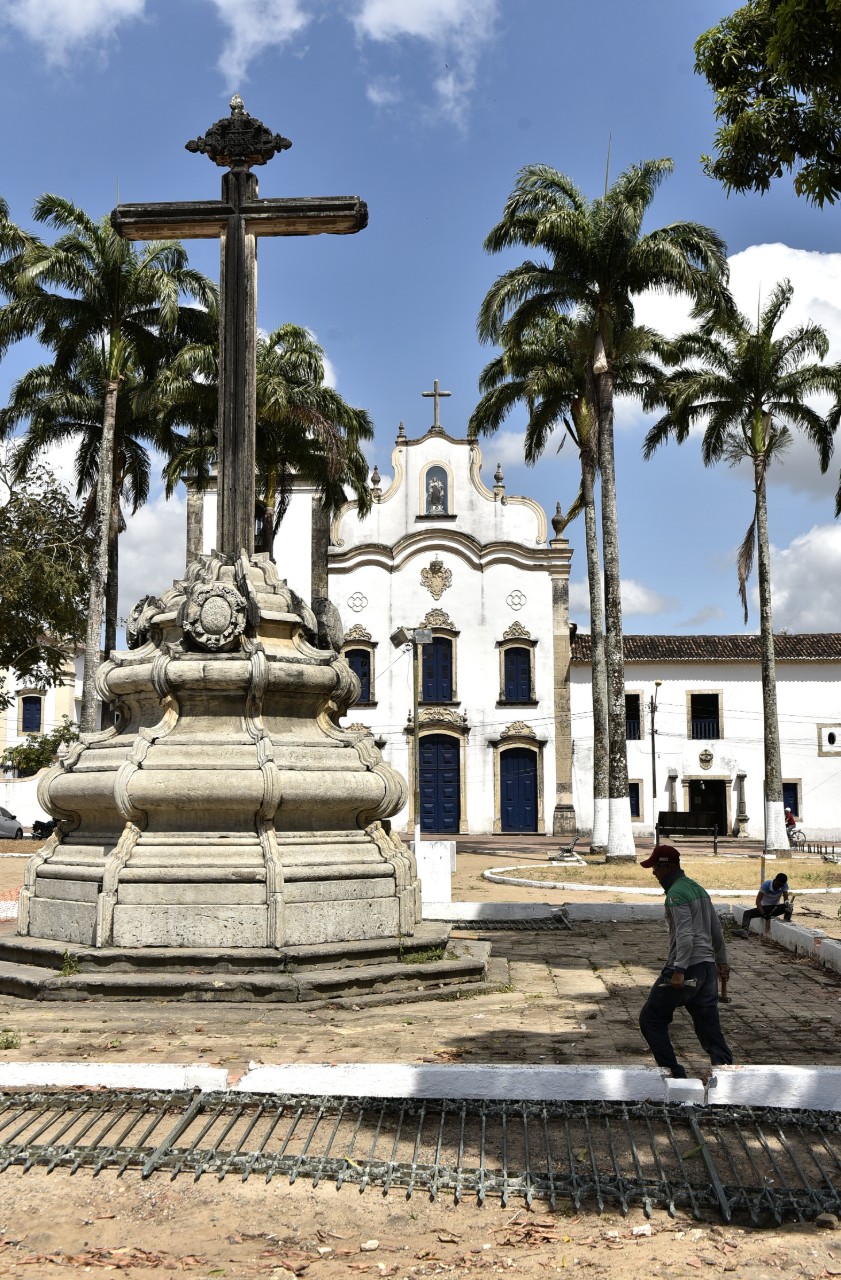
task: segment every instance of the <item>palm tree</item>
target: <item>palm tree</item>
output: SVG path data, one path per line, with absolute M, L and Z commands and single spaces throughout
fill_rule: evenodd
M 747 582 L 757 550 L 764 730 L 766 847 L 783 857 L 791 855 L 784 823 L 781 762 L 777 708 L 766 483 L 767 469 L 792 443 L 792 429 L 802 431 L 817 450 L 821 471 L 826 471 L 833 449 L 833 435 L 841 415 L 841 366 L 823 364 L 830 345 L 823 327 L 809 322 L 775 339 L 774 331 L 790 303 L 793 290 L 788 280 L 776 285 L 754 323 L 738 311 L 729 296 L 725 307 L 706 312 L 696 330 L 676 338 L 665 355 L 673 370 L 650 387 L 647 408 L 666 406 L 667 411 L 648 432 L 643 446 L 646 459 L 671 436 L 682 444 L 695 426 L 705 423 L 701 455 L 707 467 L 722 459 L 734 465 L 748 460 L 754 472 L 754 514 L 737 558 L 739 592 L 748 621 Z M 835 397 L 834 407 L 824 417 L 806 402 L 808 397 L 827 392 Z
M 371 502 L 367 465 L 360 443 L 373 438 L 373 424 L 367 411 L 349 406 L 335 389 L 325 385 L 324 352 L 310 333 L 302 327 L 285 323 L 266 336 L 258 336 L 256 356 L 256 449 L 259 533 L 257 549 L 270 552 L 289 500 L 293 475 L 317 486 L 325 518 L 346 501 L 348 488 L 356 495 L 361 516 L 368 513 Z M 210 342 L 187 345 L 162 375 L 153 393 L 163 407 L 164 426 L 173 433 L 173 442 L 164 475 L 168 495 L 172 493 L 180 478 L 186 474 L 195 488 L 205 489 L 217 453 L 216 412 L 218 377 L 218 345 Z M 186 434 L 177 434 L 178 426 L 187 428 Z M 327 595 L 325 580 L 321 594 Z
M 170 352 L 170 342 L 191 338 L 199 310 L 212 304 L 217 293 L 211 281 L 188 266 L 186 253 L 177 242 L 160 242 L 138 249 L 117 235 L 106 218 L 98 223 L 71 202 L 49 193 L 35 202 L 34 219 L 61 233 L 51 246 L 34 237 L 12 247 L 10 260 L 0 281 L 10 301 L 0 310 L 0 353 L 25 336 L 36 336 L 52 352 L 56 376 L 69 374 L 86 344 L 96 345 L 101 363 L 102 394 L 96 514 L 96 551 L 91 570 L 90 600 L 86 641 L 81 723 L 82 730 L 93 731 L 96 723 L 95 671 L 100 660 L 103 598 L 108 568 L 108 551 L 112 512 L 113 455 L 116 414 L 121 387 L 130 375 L 150 378 Z M 191 298 L 199 308 L 184 305 L 182 298 Z
M 671 160 L 663 159 L 632 166 L 600 198 L 588 201 L 568 177 L 544 164 L 523 168 L 500 220 L 484 240 L 488 252 L 499 252 L 515 246 L 538 250 L 547 256 L 541 261 L 528 260 L 502 274 L 487 293 L 480 312 L 477 330 L 482 341 L 517 340 L 538 318 L 580 309 L 592 318 L 592 344 L 588 353 L 589 375 L 593 381 L 598 437 L 605 595 L 605 655 L 607 674 L 609 727 L 609 794 L 610 828 L 607 858 L 635 857 L 628 793 L 620 575 L 613 436 L 613 423 L 617 354 L 622 339 L 634 326 L 633 296 L 650 289 L 685 294 L 698 304 L 715 297 L 726 274 L 725 246 L 715 231 L 693 222 L 681 222 L 643 234 L 641 226 L 660 183 L 673 167 Z
M 96 520 L 104 391 L 102 362 L 99 347 L 89 342 L 78 353 L 74 367 L 60 374 L 53 365 L 43 364 L 31 369 L 13 386 L 8 406 L 0 412 L 0 435 L 9 435 L 23 422 L 29 426 L 13 451 L 13 479 L 18 480 L 30 472 L 41 453 L 68 440 L 79 440 L 75 465 L 77 498 L 86 498 L 83 515 L 85 531 L 92 531 Z M 121 503 L 126 502 L 132 515 L 148 500 L 150 477 L 150 458 L 147 446 L 158 444 L 159 427 L 156 417 L 138 415 L 135 408 L 136 373 L 131 369 L 126 375 L 116 408 L 109 529 L 104 643 L 106 653 L 116 647 L 119 547 L 118 537 L 126 528 Z

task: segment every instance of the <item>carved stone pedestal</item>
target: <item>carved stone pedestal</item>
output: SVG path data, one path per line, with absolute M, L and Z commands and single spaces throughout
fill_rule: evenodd
M 235 563 L 215 553 L 195 561 L 187 577 L 162 597 L 143 600 L 131 616 L 128 651 L 113 654 L 98 672 L 99 694 L 115 706 L 115 726 L 99 734 L 87 735 L 39 782 L 39 802 L 61 822 L 54 836 L 29 863 L 20 900 L 19 934 L 100 948 L 277 948 L 409 936 L 420 918 L 420 892 L 413 857 L 382 822 L 406 803 L 406 783 L 382 758 L 369 733 L 341 729 L 337 721 L 358 698 L 358 680 L 332 647 L 317 647 L 319 625 L 310 609 L 279 578 L 268 556 L 241 556 Z M 328 618 L 321 621 L 322 645 L 336 644 Z

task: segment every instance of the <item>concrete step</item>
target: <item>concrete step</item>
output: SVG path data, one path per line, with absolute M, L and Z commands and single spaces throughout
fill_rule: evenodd
M 280 950 L 257 949 L 225 952 L 153 948 L 99 950 L 41 939 L 13 937 L 0 941 L 0 994 L 51 1001 L 106 1000 L 155 1000 L 332 1004 L 355 1005 L 435 998 L 453 998 L 499 985 L 501 969 L 494 965 L 492 980 L 488 979 L 490 943 L 469 939 L 450 940 L 448 925 L 424 922 L 413 937 Z

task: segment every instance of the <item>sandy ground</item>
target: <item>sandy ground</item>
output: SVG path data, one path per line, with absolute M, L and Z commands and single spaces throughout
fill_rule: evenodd
M 512 1205 L 463 1203 L 375 1190 L 274 1181 L 203 1178 L 125 1175 L 9 1168 L 0 1179 L 0 1275 L 26 1277 L 90 1275 L 313 1278 L 503 1275 L 542 1277 L 574 1272 L 626 1280 L 662 1275 L 677 1280 L 706 1271 L 766 1280 L 782 1271 L 816 1280 L 841 1275 L 841 1232 L 809 1226 L 757 1231 L 656 1214 L 649 1225 L 639 1210 L 626 1217 Z M 0 998 L 0 1022 L 10 1041 L 0 1060 L 202 1061 L 241 1071 L 249 1061 L 612 1062 L 647 1062 L 636 1015 L 666 947 L 663 924 L 601 925 L 547 933 L 486 933 L 498 962 L 507 965 L 508 989 L 465 1000 L 346 1010 L 277 1006 L 105 1002 L 55 1005 Z M 754 937 L 732 942 L 732 1003 L 722 1008 L 725 1030 L 738 1062 L 841 1062 L 841 978 Z M 594 894 L 495 885 L 481 878 L 486 866 L 545 864 L 545 851 L 460 852 L 453 897 L 481 901 L 593 901 Z M 678 1051 L 693 1071 L 705 1065 L 686 1018 L 676 1020 L 674 1038 Z M 11 897 L 22 881 L 24 859 L 0 856 L 0 898 Z M 825 913 L 823 928 L 837 921 L 838 896 L 809 899 L 809 910 Z M 641 899 L 620 893 L 598 895 L 598 901 Z

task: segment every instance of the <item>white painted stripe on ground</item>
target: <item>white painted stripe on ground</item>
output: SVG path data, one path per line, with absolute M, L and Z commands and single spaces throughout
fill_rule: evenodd
M 651 888 L 629 886 L 618 884 L 598 885 L 586 883 L 537 880 L 514 877 L 508 873 L 518 870 L 517 866 L 494 871 L 489 869 L 482 873 L 483 878 L 495 883 L 545 889 L 560 889 L 568 892 L 623 893 L 641 896 L 662 896 L 663 891 L 659 886 Z M 756 889 L 717 889 L 713 890 L 717 896 L 727 896 L 756 898 Z M 826 893 L 841 894 L 841 887 L 810 889 L 793 886 L 792 891 L 798 895 L 805 894 L 821 895 Z
M 168 1090 L 199 1089 L 203 1091 L 228 1090 L 228 1072 L 224 1069 L 195 1064 L 130 1063 L 116 1062 L 28 1062 L 0 1064 L 0 1089 L 17 1088 L 56 1088 L 75 1087 L 138 1090 Z

